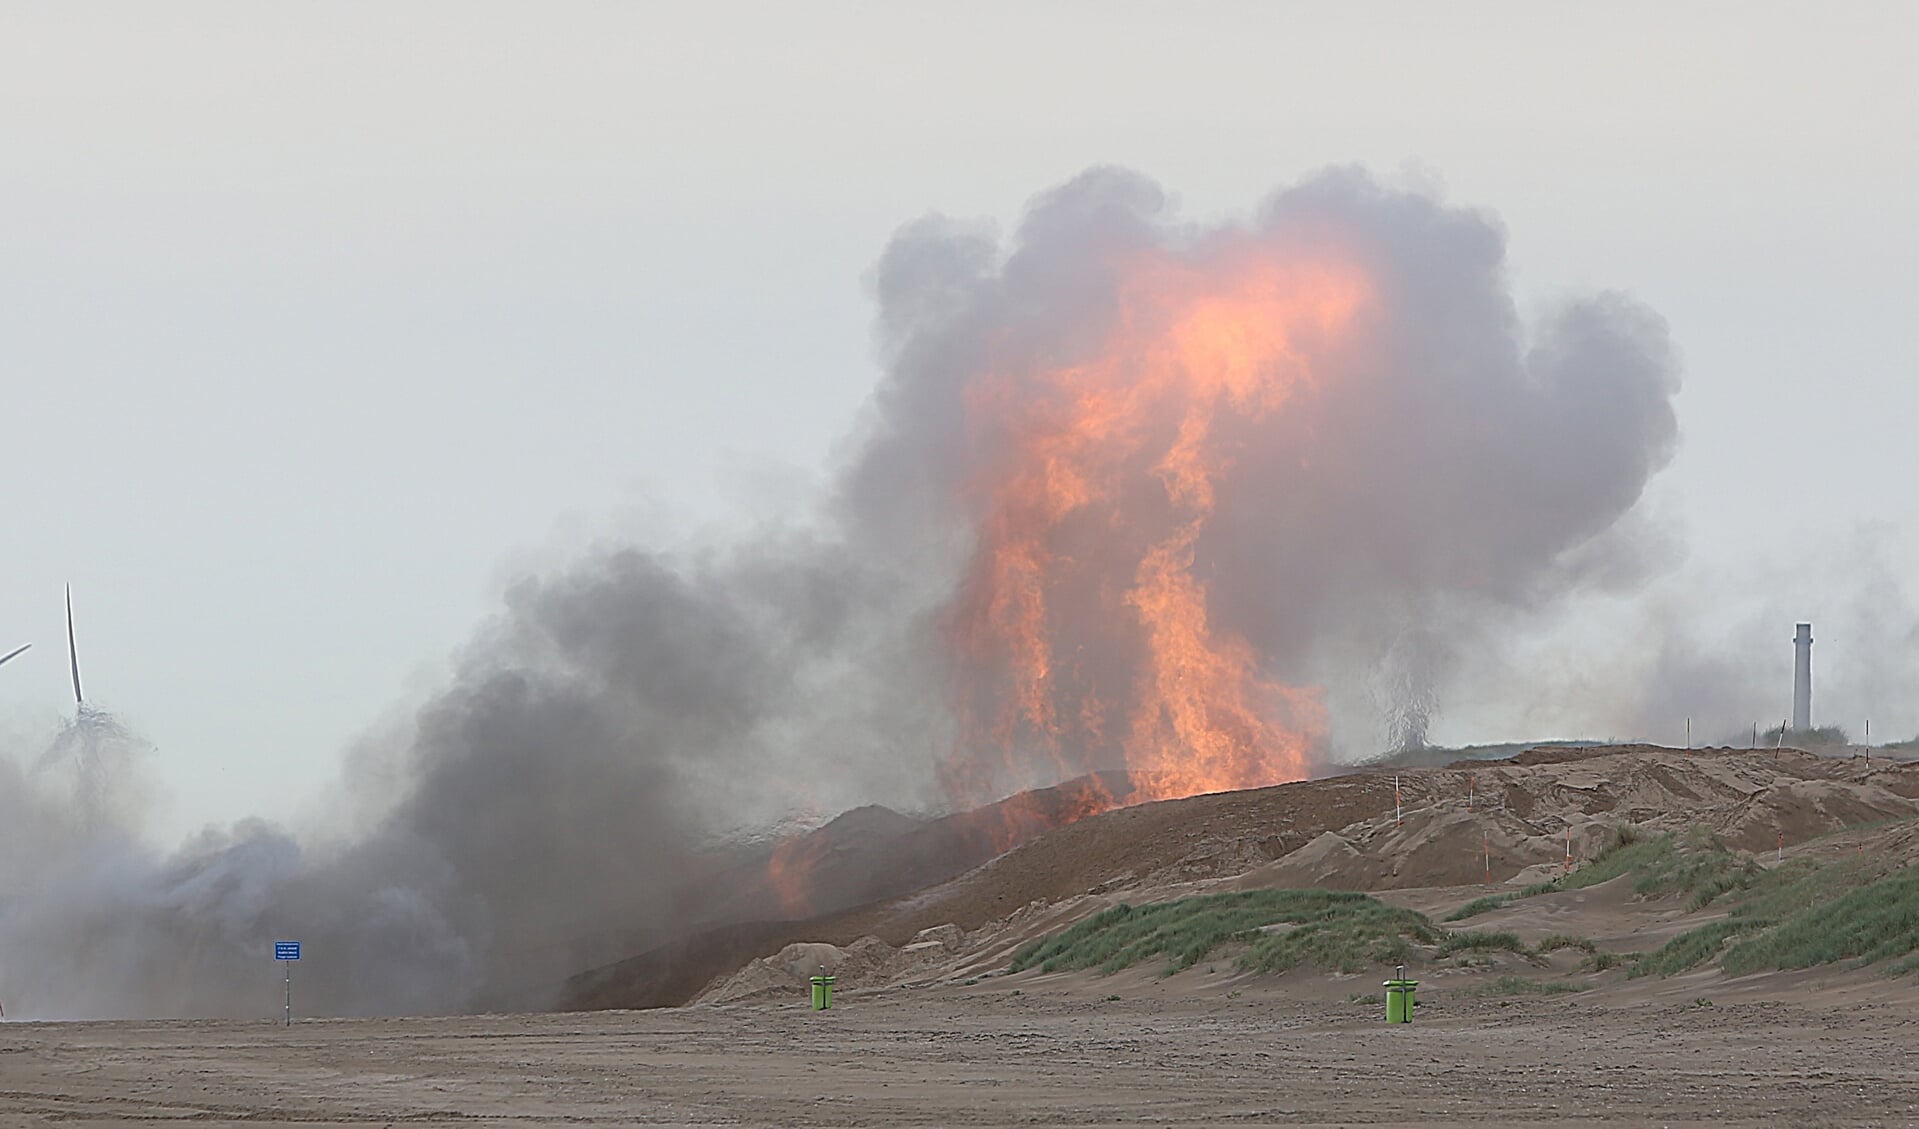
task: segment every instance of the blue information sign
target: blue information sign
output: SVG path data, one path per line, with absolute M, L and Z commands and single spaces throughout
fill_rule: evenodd
M 283 941 L 274 943 L 274 955 L 276 960 L 283 961 L 295 961 L 300 959 L 301 943 L 297 941 Z

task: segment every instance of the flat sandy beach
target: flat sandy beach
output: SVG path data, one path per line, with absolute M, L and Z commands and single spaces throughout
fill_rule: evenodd
M 1269 988 L 1194 994 L 1127 975 L 847 995 L 827 1014 L 784 1003 L 586 1014 L 299 1022 L 131 1022 L 15 1024 L 0 1029 L 0 1116 L 7 1125 L 109 1126 L 144 1120 L 214 1125 L 740 1125 L 749 1126 L 1370 1124 L 1497 1125 L 1906 1125 L 1919 1123 L 1919 1030 L 1909 1003 L 1874 1002 L 1869 989 L 1706 1005 L 1667 996 L 1615 1007 L 1576 999 L 1434 999 L 1414 1025 L 1385 1027 L 1370 1004 L 1298 999 Z

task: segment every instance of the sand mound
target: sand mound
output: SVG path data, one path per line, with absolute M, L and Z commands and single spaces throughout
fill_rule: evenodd
M 921 889 L 963 873 L 1017 845 L 1090 813 L 1107 810 L 1130 795 L 1132 785 L 1123 773 L 1102 773 L 1023 793 L 991 805 L 935 819 L 919 819 L 875 805 L 852 809 L 813 831 L 747 849 L 704 881 L 707 887 L 734 891 L 697 926 L 716 926 L 745 921 L 812 918 Z
M 904 946 L 896 948 L 875 937 L 864 937 L 845 947 L 823 942 L 798 942 L 789 944 L 772 956 L 752 961 L 733 975 L 713 983 L 693 998 L 692 1003 L 729 1003 L 761 998 L 808 999 L 812 976 L 833 976 L 835 991 L 886 985 L 946 960 L 963 949 L 967 935 L 956 926 L 949 924 L 924 930 Z
M 662 950 L 579 977 L 567 985 L 566 1005 L 574 1008 L 663 1006 L 687 1002 L 707 983 L 799 940 L 846 947 L 867 936 L 893 947 L 911 945 L 920 931 L 947 924 L 965 932 L 976 957 L 1003 956 L 1020 938 L 1061 927 L 1116 900 L 1152 901 L 1205 889 L 1313 886 L 1376 891 L 1476 885 L 1537 880 L 1601 851 L 1621 823 L 1666 832 L 1704 824 L 1741 849 L 1764 850 L 1853 826 L 1919 814 L 1919 766 L 1818 756 L 1794 750 L 1678 750 L 1634 746 L 1550 749 L 1509 759 L 1397 772 L 1400 813 L 1396 819 L 1394 773 L 1359 774 L 1151 804 L 1104 813 L 1052 831 L 949 881 L 892 900 L 814 919 Z

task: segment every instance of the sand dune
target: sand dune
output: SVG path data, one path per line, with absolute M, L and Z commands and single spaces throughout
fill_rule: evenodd
M 1317 887 L 1390 893 L 1423 908 L 1435 901 L 1414 892 L 1443 889 L 1454 901 L 1551 877 L 1590 858 L 1626 823 L 1653 833 L 1707 827 L 1737 849 L 1765 853 L 1852 827 L 1919 815 L 1919 765 L 1862 757 L 1836 758 L 1792 750 L 1677 750 L 1646 746 L 1541 749 L 1501 761 L 1461 762 L 1447 767 L 1356 774 L 1119 809 L 1056 829 L 949 881 L 911 894 L 815 919 L 714 932 L 576 977 L 567 987 L 566 1005 L 576 1009 L 673 1006 L 700 998 L 742 967 L 801 942 L 849 949 L 866 937 L 897 951 L 926 929 L 953 925 L 967 936 L 948 964 L 969 975 L 1003 958 L 1016 944 L 1121 901 L 1155 901 L 1205 890 Z M 921 959 L 873 960 L 871 943 L 854 980 L 869 983 L 926 975 Z M 1910 850 L 1903 829 L 1874 850 Z M 1395 822 L 1394 777 L 1403 813 Z

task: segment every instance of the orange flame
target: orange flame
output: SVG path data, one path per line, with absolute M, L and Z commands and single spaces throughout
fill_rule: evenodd
M 1251 644 L 1211 618 L 1198 550 L 1216 510 L 1216 487 L 1251 424 L 1282 410 L 1296 391 L 1314 383 L 1314 360 L 1341 343 L 1371 292 L 1363 271 L 1343 260 L 1254 246 L 1205 260 L 1157 251 L 1121 265 L 1112 331 L 1079 363 L 990 374 L 968 389 L 967 421 L 983 461 L 967 492 L 978 519 L 979 541 L 947 623 L 960 662 L 955 707 L 960 723 L 959 746 L 941 768 L 953 798 L 970 803 L 1123 762 L 1134 780 L 1131 803 L 1301 779 L 1325 726 L 1318 694 L 1265 677 Z M 978 759 L 985 749 L 999 750 L 999 765 Z
M 812 911 L 814 875 L 826 849 L 825 842 L 814 836 L 801 834 L 784 839 L 774 845 L 766 865 L 766 882 L 784 917 L 796 919 L 810 916 Z

